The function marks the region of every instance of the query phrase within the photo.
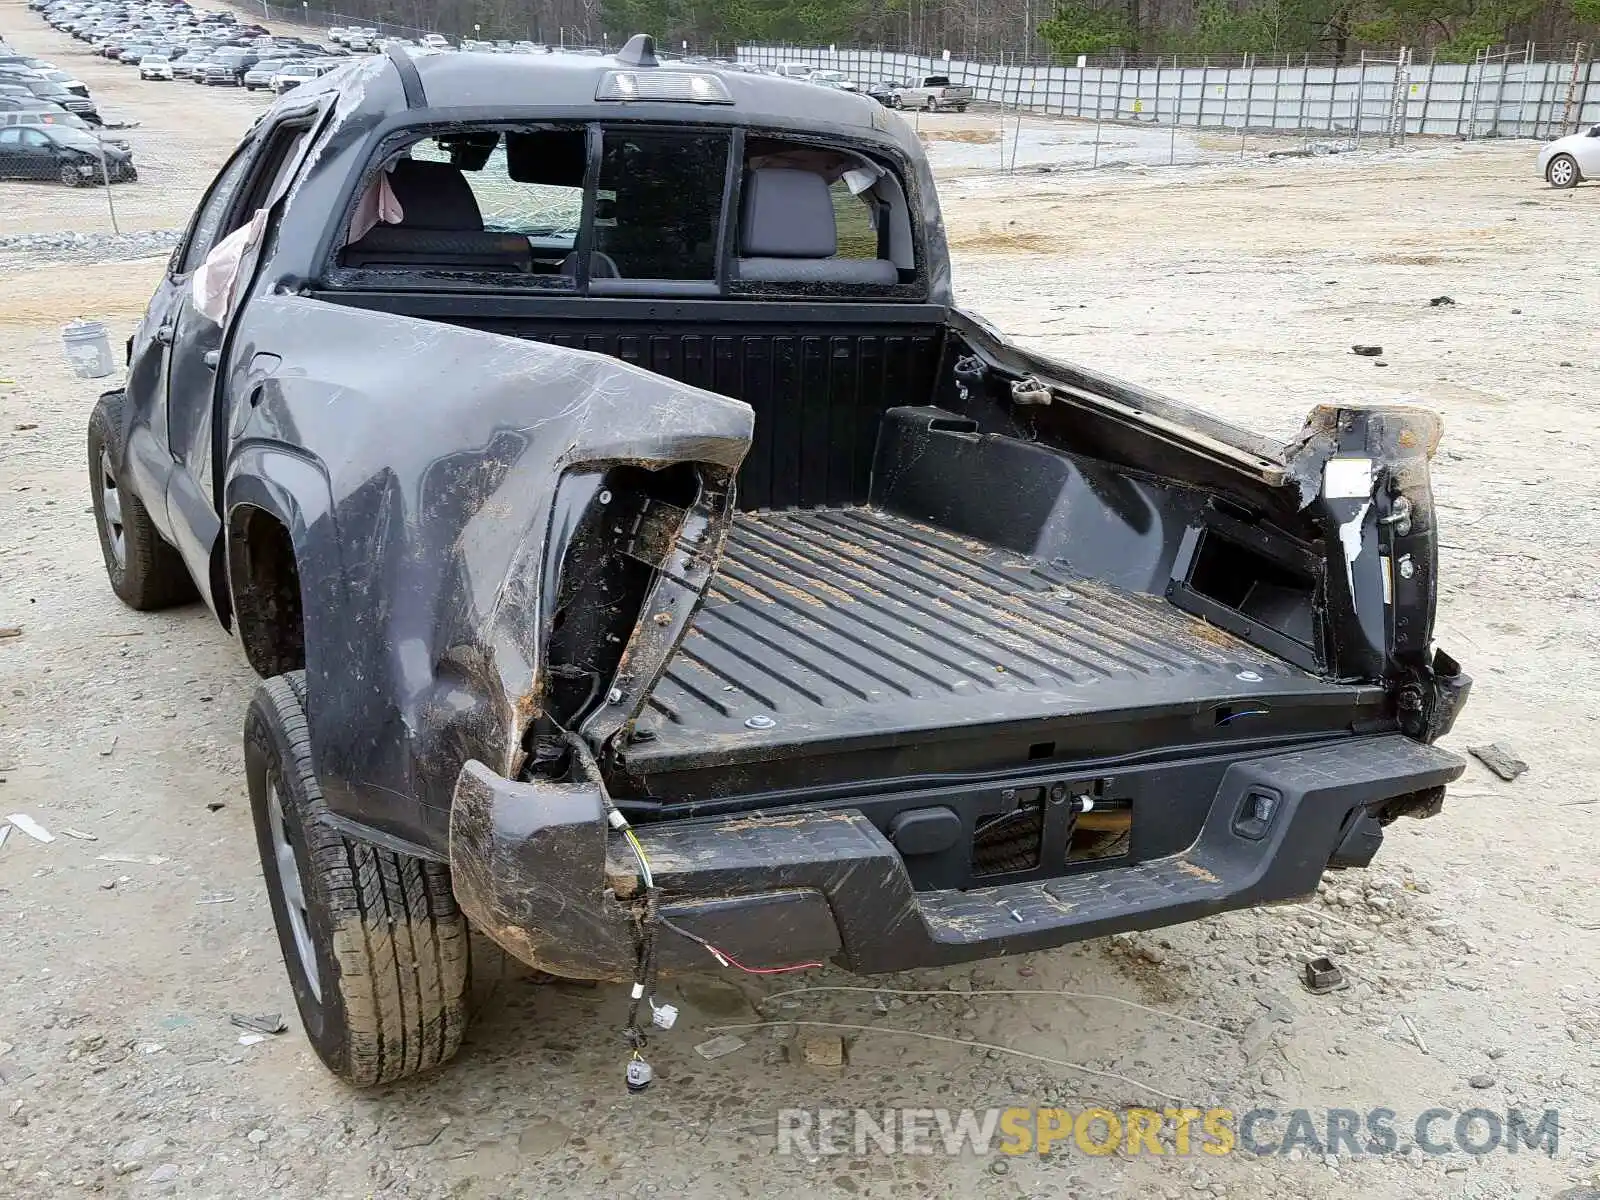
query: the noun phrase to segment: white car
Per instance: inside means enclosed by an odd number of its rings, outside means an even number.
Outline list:
[[[164,54],[153,54],[143,56],[139,61],[139,76],[141,80],[174,80],[174,74],[169,56]]]
[[[423,36],[420,40],[420,45],[426,48],[441,51],[447,51],[453,48],[447,38],[440,34],[435,33]]]
[[[1584,132],[1561,138],[1547,145],[1541,150],[1538,161],[1540,173],[1552,187],[1560,189],[1573,188],[1581,181],[1600,179],[1600,123]]]
[[[805,78],[810,82],[840,90],[854,92],[859,90],[857,83],[842,72],[834,70],[813,70]]]

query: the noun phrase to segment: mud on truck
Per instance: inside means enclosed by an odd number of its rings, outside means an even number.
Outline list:
[[[100,398],[87,431],[93,504],[112,589],[136,610],[203,600],[263,679],[244,717],[244,762],[267,891],[304,1030],[328,1068],[357,1085],[391,1081],[449,1060],[468,1025],[468,927],[542,972],[650,986],[656,973],[828,963],[869,974],[1024,952],[1310,894],[1326,869],[1366,866],[1394,818],[1435,814],[1462,761],[1431,744],[1449,728],[1470,681],[1433,642],[1438,540],[1428,472],[1441,427],[1426,411],[1326,403],[1285,446],[1095,371],[1031,354],[955,305],[934,179],[912,128],[866,97],[730,68],[658,62],[647,37],[611,56],[379,55],[306,83],[269,109],[215,177],[129,346],[125,387]]]

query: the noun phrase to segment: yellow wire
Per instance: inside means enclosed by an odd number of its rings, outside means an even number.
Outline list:
[[[642,846],[631,828],[625,827],[622,831],[638,858],[644,875],[644,882],[647,888],[653,888],[653,874]]]

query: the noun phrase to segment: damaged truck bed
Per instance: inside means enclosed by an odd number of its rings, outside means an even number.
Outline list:
[[[916,132],[866,97],[724,67],[659,61],[643,36],[611,56],[378,55],[303,84],[265,113],[208,192],[130,346],[126,383],[96,405],[87,436],[91,488],[110,584],[135,609],[202,599],[264,678],[245,720],[244,757],[266,888],[306,1035],[329,1068],[358,1085],[388,1082],[446,1061],[467,1028],[469,926],[533,966],[566,977],[633,981],[637,1006],[661,970],[796,970],[828,962],[873,973],[1030,950],[1311,893],[1326,869],[1365,867],[1394,818],[1437,813],[1462,761],[1435,746],[1469,692],[1469,678],[1433,643],[1438,537],[1428,469],[1441,427],[1420,409],[1324,402],[1285,446],[1111,377],[1028,353],[954,304],[938,197]]]

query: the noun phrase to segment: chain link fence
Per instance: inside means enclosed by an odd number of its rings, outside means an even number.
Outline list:
[[[952,84],[973,88],[975,102],[1051,116],[1212,129],[1315,134],[1358,142],[1380,137],[1392,143],[1414,134],[1460,137],[1554,137],[1600,121],[1600,70],[1593,47],[1579,45],[1562,59],[1536,59],[1534,49],[1480,54],[1474,63],[1419,62],[1409,49],[1382,56],[1366,54],[1344,67],[1277,61],[1228,66],[1174,60],[1146,65],[1092,66],[1040,66],[884,51],[782,46],[740,46],[737,60],[766,68],[792,62],[843,73],[859,82],[918,81],[929,75],[947,75]]]

